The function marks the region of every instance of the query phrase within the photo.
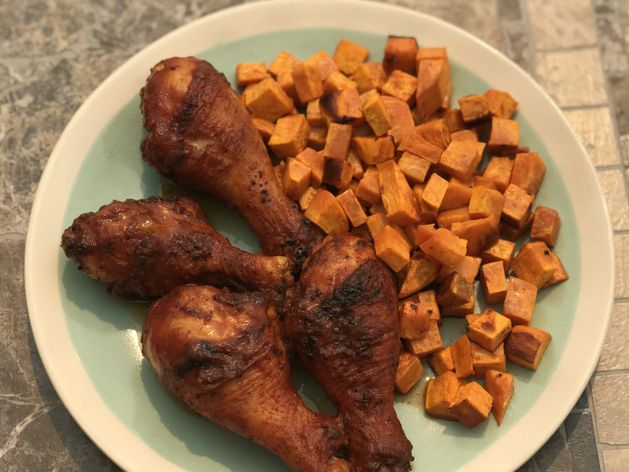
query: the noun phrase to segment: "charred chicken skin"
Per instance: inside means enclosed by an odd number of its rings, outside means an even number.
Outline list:
[[[391,273],[377,258],[371,245],[364,239],[347,234],[326,241],[311,255],[304,266],[300,280],[287,294],[285,329],[301,361],[321,384],[330,398],[338,407],[349,441],[349,460],[352,471],[410,471],[411,451],[412,447],[404,433],[393,407],[395,370],[399,353],[399,323],[397,315],[397,296]]]
[[[346,446],[338,420],[307,409],[291,384],[288,360],[282,343],[273,328],[269,304],[261,293],[235,293],[206,286],[186,285],[174,290],[153,305],[145,322],[142,339],[143,351],[164,386],[202,416],[245,437],[249,438],[276,454],[293,470],[303,472],[339,472],[348,470],[346,462],[335,455]]]
[[[80,270],[107,285],[111,291],[126,298],[141,299],[160,297],[176,287],[191,282],[228,287],[239,290],[248,289],[262,290],[271,293],[279,293],[292,283],[290,259],[282,256],[252,255],[235,247],[209,224],[200,206],[188,197],[166,198],[154,198],[143,200],[129,200],[105,205],[96,212],[81,214],[63,234],[61,244],[67,256],[76,262]]]
[[[141,147],[144,159],[166,177],[181,185],[209,193],[231,204],[243,215],[260,239],[264,254],[289,256],[296,261],[298,269],[310,252],[310,248],[322,239],[319,230],[306,220],[283,192],[275,175],[267,151],[246,110],[223,75],[205,61],[190,57],[166,59],[154,66],[141,93],[141,109],[144,116],[144,126],[148,133]]]

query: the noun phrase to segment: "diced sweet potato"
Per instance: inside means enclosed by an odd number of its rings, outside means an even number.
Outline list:
[[[457,236],[452,232],[444,228],[438,228],[430,238],[418,244],[422,251],[442,264],[451,266],[455,266],[465,257],[467,249],[467,242]]]
[[[430,320],[428,329],[424,331],[421,338],[414,340],[405,340],[404,343],[406,350],[415,355],[421,358],[429,356],[429,355],[442,349],[442,341],[437,321]]]
[[[473,174],[473,187],[483,187],[494,190],[498,190],[494,182],[491,180],[487,178],[482,175],[475,174],[474,176]]]
[[[470,216],[468,211],[468,207],[459,208],[448,210],[440,211],[437,216],[437,224],[441,227],[445,228],[450,229],[452,224],[458,222],[466,221],[470,219]]]
[[[481,317],[483,315],[481,314],[477,314],[472,313],[465,315],[465,316],[468,327],[475,321]]]
[[[447,371],[454,371],[454,363],[451,352],[451,347],[449,346],[439,351],[434,353],[429,357],[428,361],[435,375],[439,375]]]
[[[425,241],[434,236],[437,230],[433,224],[421,224],[416,227],[415,234],[415,244],[418,246],[422,244]]]
[[[510,319],[491,309],[487,309],[481,316],[468,327],[468,337],[473,341],[489,351],[495,351],[504,340],[510,331],[512,324]]]
[[[465,141],[478,142],[479,139],[478,134],[474,129],[465,129],[451,133],[451,141]]]
[[[421,292],[416,295],[418,306],[418,311],[422,312],[427,314],[431,320],[436,321],[439,325],[441,322],[441,316],[439,307],[436,298],[436,292],[433,290],[429,290],[427,291]]]
[[[547,282],[554,273],[556,269],[550,250],[543,241],[535,241],[524,244],[513,260],[511,269],[517,277],[535,285],[539,289]]]
[[[399,293],[399,298],[405,298],[421,290],[433,282],[436,278],[439,271],[439,264],[433,260],[423,256],[420,254],[410,260],[407,273],[402,283]]]
[[[559,214],[556,210],[538,205],[534,212],[530,233],[531,240],[536,241],[543,241],[548,246],[553,248],[556,243],[559,230],[561,224]]]
[[[382,93],[388,95],[393,96],[407,103],[412,104],[414,103],[417,89],[417,85],[418,79],[412,75],[395,69],[389,76],[382,88]]]
[[[422,60],[439,59],[447,59],[447,49],[444,47],[423,47],[418,49],[416,56],[416,61],[418,65]]]
[[[468,377],[474,374],[470,341],[467,335],[464,334],[451,345],[451,352],[455,368],[455,373],[458,378],[463,379]]]
[[[565,269],[559,258],[556,254],[551,252],[551,257],[552,255],[554,266],[555,264],[556,269],[551,278],[541,287],[544,288],[557,284],[566,280],[569,278],[568,274]]]
[[[483,143],[466,141],[452,141],[441,155],[439,166],[445,172],[453,177],[463,181],[468,181],[481,161],[484,145]]]
[[[491,124],[491,133],[487,144],[489,151],[503,155],[511,155],[517,151],[519,143],[519,122],[503,118],[496,117],[492,117]]]
[[[301,63],[299,60],[292,55],[282,50],[276,57],[271,64],[267,70],[275,77],[282,73],[291,72],[297,65]]]
[[[409,300],[400,303],[399,308],[400,337],[404,339],[413,340],[420,339],[425,331],[429,328],[430,319],[426,313],[418,311],[418,305],[413,301]]]
[[[451,134],[456,132],[465,130],[466,126],[464,121],[463,121],[460,109],[453,108],[449,108],[444,111],[442,117],[450,133]],[[477,139],[474,140],[477,141]]]
[[[395,154],[395,148],[390,137],[384,136],[379,138],[369,137],[356,137],[352,138],[351,145],[362,161],[369,165],[377,164],[393,158]]]
[[[302,211],[306,210],[310,204],[312,200],[318,191],[318,189],[314,187],[308,187],[309,188],[303,193],[299,199],[299,204]]]
[[[516,110],[519,103],[506,92],[491,89],[484,93],[491,115],[502,118],[510,118]]]
[[[426,390],[424,404],[426,412],[433,417],[452,421],[456,421],[456,417],[450,409],[450,405],[455,402],[460,385],[460,381],[452,371],[446,371],[428,382]]]
[[[434,172],[430,177],[426,185],[422,194],[422,211],[426,211],[436,216],[438,210],[441,205],[449,184],[447,180],[444,179]]]
[[[450,68],[447,59],[421,59],[418,65],[418,77],[416,97],[416,108],[420,122],[426,121],[431,116],[440,108],[448,106],[452,92],[452,86],[450,74]]]
[[[297,92],[295,86],[292,74],[292,71],[283,71],[278,74],[275,79],[280,86],[288,96],[294,100],[298,100]],[[290,114],[295,114],[294,112]]]
[[[360,97],[356,89],[345,89],[327,93],[319,99],[319,105],[322,116],[331,122],[337,123],[350,124],[359,123],[363,118],[363,112]]]
[[[363,177],[360,181],[355,195],[362,200],[373,205],[380,201],[380,186],[378,172],[375,167],[368,167]]]
[[[293,105],[293,101],[284,91],[278,83],[269,77],[257,83],[251,85],[246,88],[243,93],[244,101],[246,107],[254,116],[274,122],[279,118],[291,112]]]
[[[324,149],[327,136],[327,127],[316,127],[311,129],[308,139],[308,146],[315,150],[320,151]]]
[[[507,291],[505,298],[503,311],[504,315],[510,319],[513,325],[528,325],[532,320],[537,294],[537,290],[536,286],[524,280],[519,279],[516,277],[511,277],[508,282]]]
[[[347,39],[342,39],[337,46],[333,58],[334,61],[342,73],[350,75],[355,71],[359,64],[364,63],[369,54],[369,50]]]
[[[487,119],[490,117],[489,107],[485,96],[481,95],[469,95],[459,99],[458,101],[461,111],[463,120],[467,124],[475,124]]]
[[[474,376],[478,378],[483,378],[488,370],[493,369],[504,372],[506,372],[506,357],[503,342],[498,346],[495,351],[489,351],[474,342],[471,342],[471,347],[474,370]]]
[[[434,164],[436,164],[441,158],[443,152],[441,148],[429,142],[423,137],[413,128],[409,128],[407,132],[398,132],[398,151],[406,151],[421,157]]]
[[[307,148],[295,156],[296,160],[308,166],[311,170],[310,181],[311,186],[318,187],[323,183],[324,163],[325,159],[322,153],[311,148]]]
[[[510,183],[514,160],[507,157],[491,157],[483,173],[483,176],[494,183],[496,187],[500,192],[504,192]]]
[[[374,235],[374,245],[377,256],[391,268],[394,272],[398,272],[404,268],[410,261],[410,253],[411,247],[407,240],[389,225],[387,225]]]
[[[329,75],[333,72],[338,71],[338,67],[331,57],[328,54],[325,50],[322,50],[312,56],[303,63],[306,65],[314,66],[317,68],[320,81],[325,81]]]
[[[425,179],[429,169],[430,169],[431,163],[425,159],[409,152],[404,152],[397,162],[400,169],[410,183],[422,183]]]
[[[346,159],[350,144],[352,131],[352,126],[347,124],[331,123],[328,128],[328,129],[324,151],[324,156],[336,159]]]
[[[268,142],[268,145],[275,155],[281,158],[295,156],[305,149],[307,144],[310,128],[304,115],[298,114],[296,115],[291,115],[278,119],[273,133]]]
[[[514,326],[505,344],[506,355],[508,360],[535,371],[552,337],[549,333],[531,326]]]
[[[444,119],[435,119],[416,126],[416,131],[420,136],[433,145],[439,147],[443,152],[450,142],[450,132]]]
[[[347,190],[337,196],[337,199],[343,208],[353,227],[362,225],[367,222],[367,217],[357,198],[352,190]]]
[[[505,197],[498,190],[494,190],[486,187],[478,186],[472,187],[472,191],[468,209],[471,218],[480,218],[489,217],[493,218],[497,221],[499,220],[505,201]]]
[[[273,122],[260,118],[254,116],[252,118],[252,122],[254,126],[259,133],[263,141],[266,143],[269,139],[273,133],[275,125]]]
[[[472,189],[464,182],[455,178],[449,180],[449,185],[441,205],[441,210],[446,210],[459,208],[468,206],[471,196]]]
[[[327,234],[339,234],[349,232],[349,224],[347,218],[343,209],[336,199],[329,191],[321,189],[317,193],[313,198],[310,204],[303,215],[322,229]]]
[[[376,136],[382,136],[386,134],[389,129],[391,129],[391,123],[388,112],[380,95],[376,93],[371,95],[365,102],[363,105],[363,110],[365,119],[373,131]]]
[[[377,164],[382,201],[389,221],[402,225],[417,223],[420,221],[419,210],[414,195],[403,174],[393,159]]]
[[[322,96],[323,94],[323,85],[318,66],[310,64],[303,63],[296,66],[291,72],[295,88],[298,98],[301,103],[307,103]]]
[[[529,210],[533,200],[533,197],[516,185],[510,184],[505,191],[504,196],[505,197],[504,204],[502,211],[502,217],[506,222],[520,228],[526,221],[529,214]]]
[[[312,127],[321,127],[326,125],[326,122],[322,116],[319,104],[319,99],[314,99],[308,102],[306,112],[306,118],[309,123]]]
[[[392,128],[389,130],[389,134],[397,141],[399,141],[398,137],[398,133],[407,131],[415,126],[411,111],[407,103],[395,97],[383,95],[382,98],[383,102],[388,113]]]
[[[360,63],[352,75],[352,78],[357,85],[359,93],[364,93],[370,90],[381,90],[386,80],[386,76],[381,63],[372,62]]]
[[[365,172],[361,161],[357,154],[351,149],[348,152],[347,159],[348,163],[352,166],[352,175],[356,182],[360,180],[364,175]]]
[[[416,57],[418,50],[418,46],[416,38],[412,37],[394,36],[389,34],[384,51],[383,65],[384,71],[388,74],[395,70],[400,70],[409,74],[415,74],[416,70]]]
[[[469,256],[465,256],[456,266],[452,267],[443,265],[440,270],[437,280],[440,283],[447,279],[452,273],[456,272],[472,285],[479,271],[481,261],[480,258]]]
[[[502,423],[506,409],[514,393],[514,378],[511,374],[494,369],[488,369],[485,374],[485,388],[489,394],[493,397],[493,402],[491,411],[498,425]]]
[[[460,387],[458,391],[455,399],[450,408],[459,422],[468,427],[474,427],[487,419],[491,410],[493,399],[491,395],[481,386],[477,382],[473,381]]]
[[[283,177],[283,188],[286,195],[293,200],[298,200],[308,187],[310,182],[311,172],[310,168],[306,165],[295,159],[289,157]]]
[[[324,167],[323,182],[329,185],[331,185],[339,189],[343,189],[348,186],[352,179],[353,170],[352,167],[347,160],[338,159],[326,157],[324,163]]]
[[[474,290],[473,284],[471,283],[458,273],[454,272],[441,283],[437,296],[438,304],[446,306],[453,306],[465,303],[472,299]]]
[[[504,302],[507,290],[507,285],[503,262],[501,261],[484,264],[481,269],[481,284],[487,303],[492,304],[499,304]]]
[[[512,241],[516,241],[526,233],[530,228],[533,216],[532,212],[529,211],[526,216],[524,222],[521,226],[515,226],[504,221],[500,221],[499,228],[501,237],[507,240]]]
[[[341,90],[348,89],[357,89],[357,84],[352,80],[339,71],[333,71],[327,78],[324,83],[324,93],[328,93]]]
[[[504,239],[499,239],[495,244],[480,252],[480,256],[485,264],[498,261],[502,262],[503,264],[505,274],[509,271],[513,254],[515,250],[515,243]]]
[[[373,240],[378,232],[387,225],[386,216],[382,213],[374,213],[368,217],[366,223],[370,234]]]
[[[497,221],[491,217],[488,217],[479,219],[453,223],[450,230],[457,236],[467,241],[467,251],[469,255],[478,256],[485,249],[491,246],[497,242],[499,237]]]
[[[404,394],[410,391],[415,384],[421,379],[424,371],[423,365],[419,358],[409,353],[404,352],[400,354],[396,371],[395,385],[398,392]]]
[[[541,185],[545,175],[546,167],[543,161],[537,153],[530,152],[524,153],[516,154],[510,183],[516,185],[532,195],[536,195]]]
[[[269,76],[264,63],[239,63],[236,68],[236,79],[238,87],[242,87],[259,82]]]
[[[458,305],[445,305],[441,307],[441,313],[443,317],[463,317],[474,311],[476,306],[476,300],[475,293],[476,292],[472,291],[472,297],[470,300]]]

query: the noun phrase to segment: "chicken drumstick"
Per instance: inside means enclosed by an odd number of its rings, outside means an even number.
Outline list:
[[[366,240],[347,234],[327,241],[311,255],[304,265],[299,282],[288,291],[285,328],[301,361],[322,385],[331,400],[337,404],[347,432],[349,441],[349,459],[352,471],[410,471],[411,446],[402,429],[393,407],[395,370],[399,353],[399,328],[396,291],[389,270],[377,259],[372,247]]]
[[[154,66],[141,93],[141,105],[147,136],[142,144],[143,158],[163,175],[179,184],[209,193],[231,204],[242,214],[259,237],[265,254],[288,256],[296,260],[298,269],[310,252],[310,248],[321,239],[320,232],[304,218],[280,188],[264,145],[247,112],[225,78],[208,62],[189,57],[167,59]]]
[[[129,298],[153,298],[163,295],[175,287],[192,282],[205,283],[237,289],[256,289],[280,294],[292,281],[290,259],[282,256],[252,255],[233,246],[209,224],[202,210],[197,203],[188,197],[166,198],[153,197],[145,200],[130,200],[108,204],[100,208],[97,212],[80,215],[62,235],[62,246],[67,256],[76,262],[79,268],[92,277],[106,284],[114,293]]]
[[[261,293],[235,293],[206,286],[186,285],[174,290],[153,305],[145,322],[142,339],[143,351],[161,381],[173,394],[182,399],[194,410],[206,418],[256,442],[276,454],[293,470],[303,472],[342,472],[348,470],[346,462],[334,456],[343,449],[345,441],[338,420],[307,409],[291,384],[287,356],[282,343],[273,328],[267,312],[272,309]]]

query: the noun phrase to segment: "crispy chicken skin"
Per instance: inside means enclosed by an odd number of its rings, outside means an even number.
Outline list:
[[[320,241],[321,235],[318,229],[308,222],[283,192],[276,178],[265,147],[246,110],[224,77],[208,62],[189,57],[167,59],[154,66],[141,93],[141,109],[144,116],[144,126],[148,133],[141,146],[143,158],[163,175],[181,185],[210,193],[235,207],[244,217],[259,237],[265,254],[289,256],[296,261],[298,269],[309,253],[312,245]]]
[[[114,293],[129,298],[143,299],[161,296],[176,287],[190,282],[211,284],[240,290],[245,289],[263,290],[272,293],[279,293],[292,283],[290,259],[282,256],[252,255],[233,246],[209,224],[200,206],[188,197],[162,198],[153,197],[145,200],[130,200],[108,204],[100,208],[97,212],[81,214],[63,234],[61,244],[67,256],[76,262],[80,270],[107,285]]]
[[[399,353],[399,327],[396,291],[390,271],[377,259],[372,247],[365,239],[347,234],[327,240],[306,261],[299,282],[289,290],[284,326],[301,361],[321,384],[332,401],[337,405],[349,438],[349,457],[352,471],[410,471],[411,446],[402,429],[393,407],[395,370]]]
[[[193,410],[210,420],[256,442],[276,454],[293,470],[303,472],[340,472],[348,470],[346,462],[334,456],[345,447],[339,420],[319,414],[307,409],[291,384],[288,359],[283,346],[272,325],[269,305],[262,293],[233,293],[207,286],[186,285],[174,290],[153,305],[145,322],[142,339],[143,352],[155,370],[160,381],[169,391],[186,402]]]

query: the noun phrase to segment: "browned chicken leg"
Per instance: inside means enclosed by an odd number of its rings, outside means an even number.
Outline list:
[[[231,204],[242,214],[260,238],[263,251],[267,254],[288,256],[294,259],[299,267],[310,252],[310,248],[321,239],[320,232],[304,218],[280,188],[264,145],[247,112],[223,75],[207,62],[190,57],[167,59],[154,66],[141,93],[141,107],[148,135],[142,143],[143,158],[163,175],[179,184],[209,193]]]
[[[366,240],[347,234],[327,241],[311,255],[304,266],[300,280],[287,294],[285,328],[301,361],[322,385],[331,400],[337,404],[349,438],[349,459],[352,471],[410,471],[411,452],[412,446],[405,436],[393,407],[395,370],[399,353],[399,328],[396,291],[389,270],[377,259],[372,247]]]
[[[211,287],[187,285],[174,290],[153,305],[145,322],[142,340],[144,353],[155,370],[161,382],[175,395],[182,399],[199,414],[216,423],[256,442],[276,454],[293,470],[305,472],[340,472],[348,470],[346,461],[335,457],[346,445],[338,420],[307,409],[291,384],[287,357],[283,345],[272,326],[268,311],[272,309],[261,293],[233,293]]]
[[[153,298],[163,295],[175,287],[192,282],[225,286],[240,290],[245,289],[263,290],[272,293],[281,293],[292,281],[290,260],[282,256],[272,256],[252,255],[233,246],[209,224],[202,210],[196,202],[186,197],[173,198],[153,198],[112,203],[104,206],[95,213],[87,213],[78,217],[62,236],[62,246],[67,256],[76,262],[79,268],[92,277],[106,284],[114,293],[129,298]]]

